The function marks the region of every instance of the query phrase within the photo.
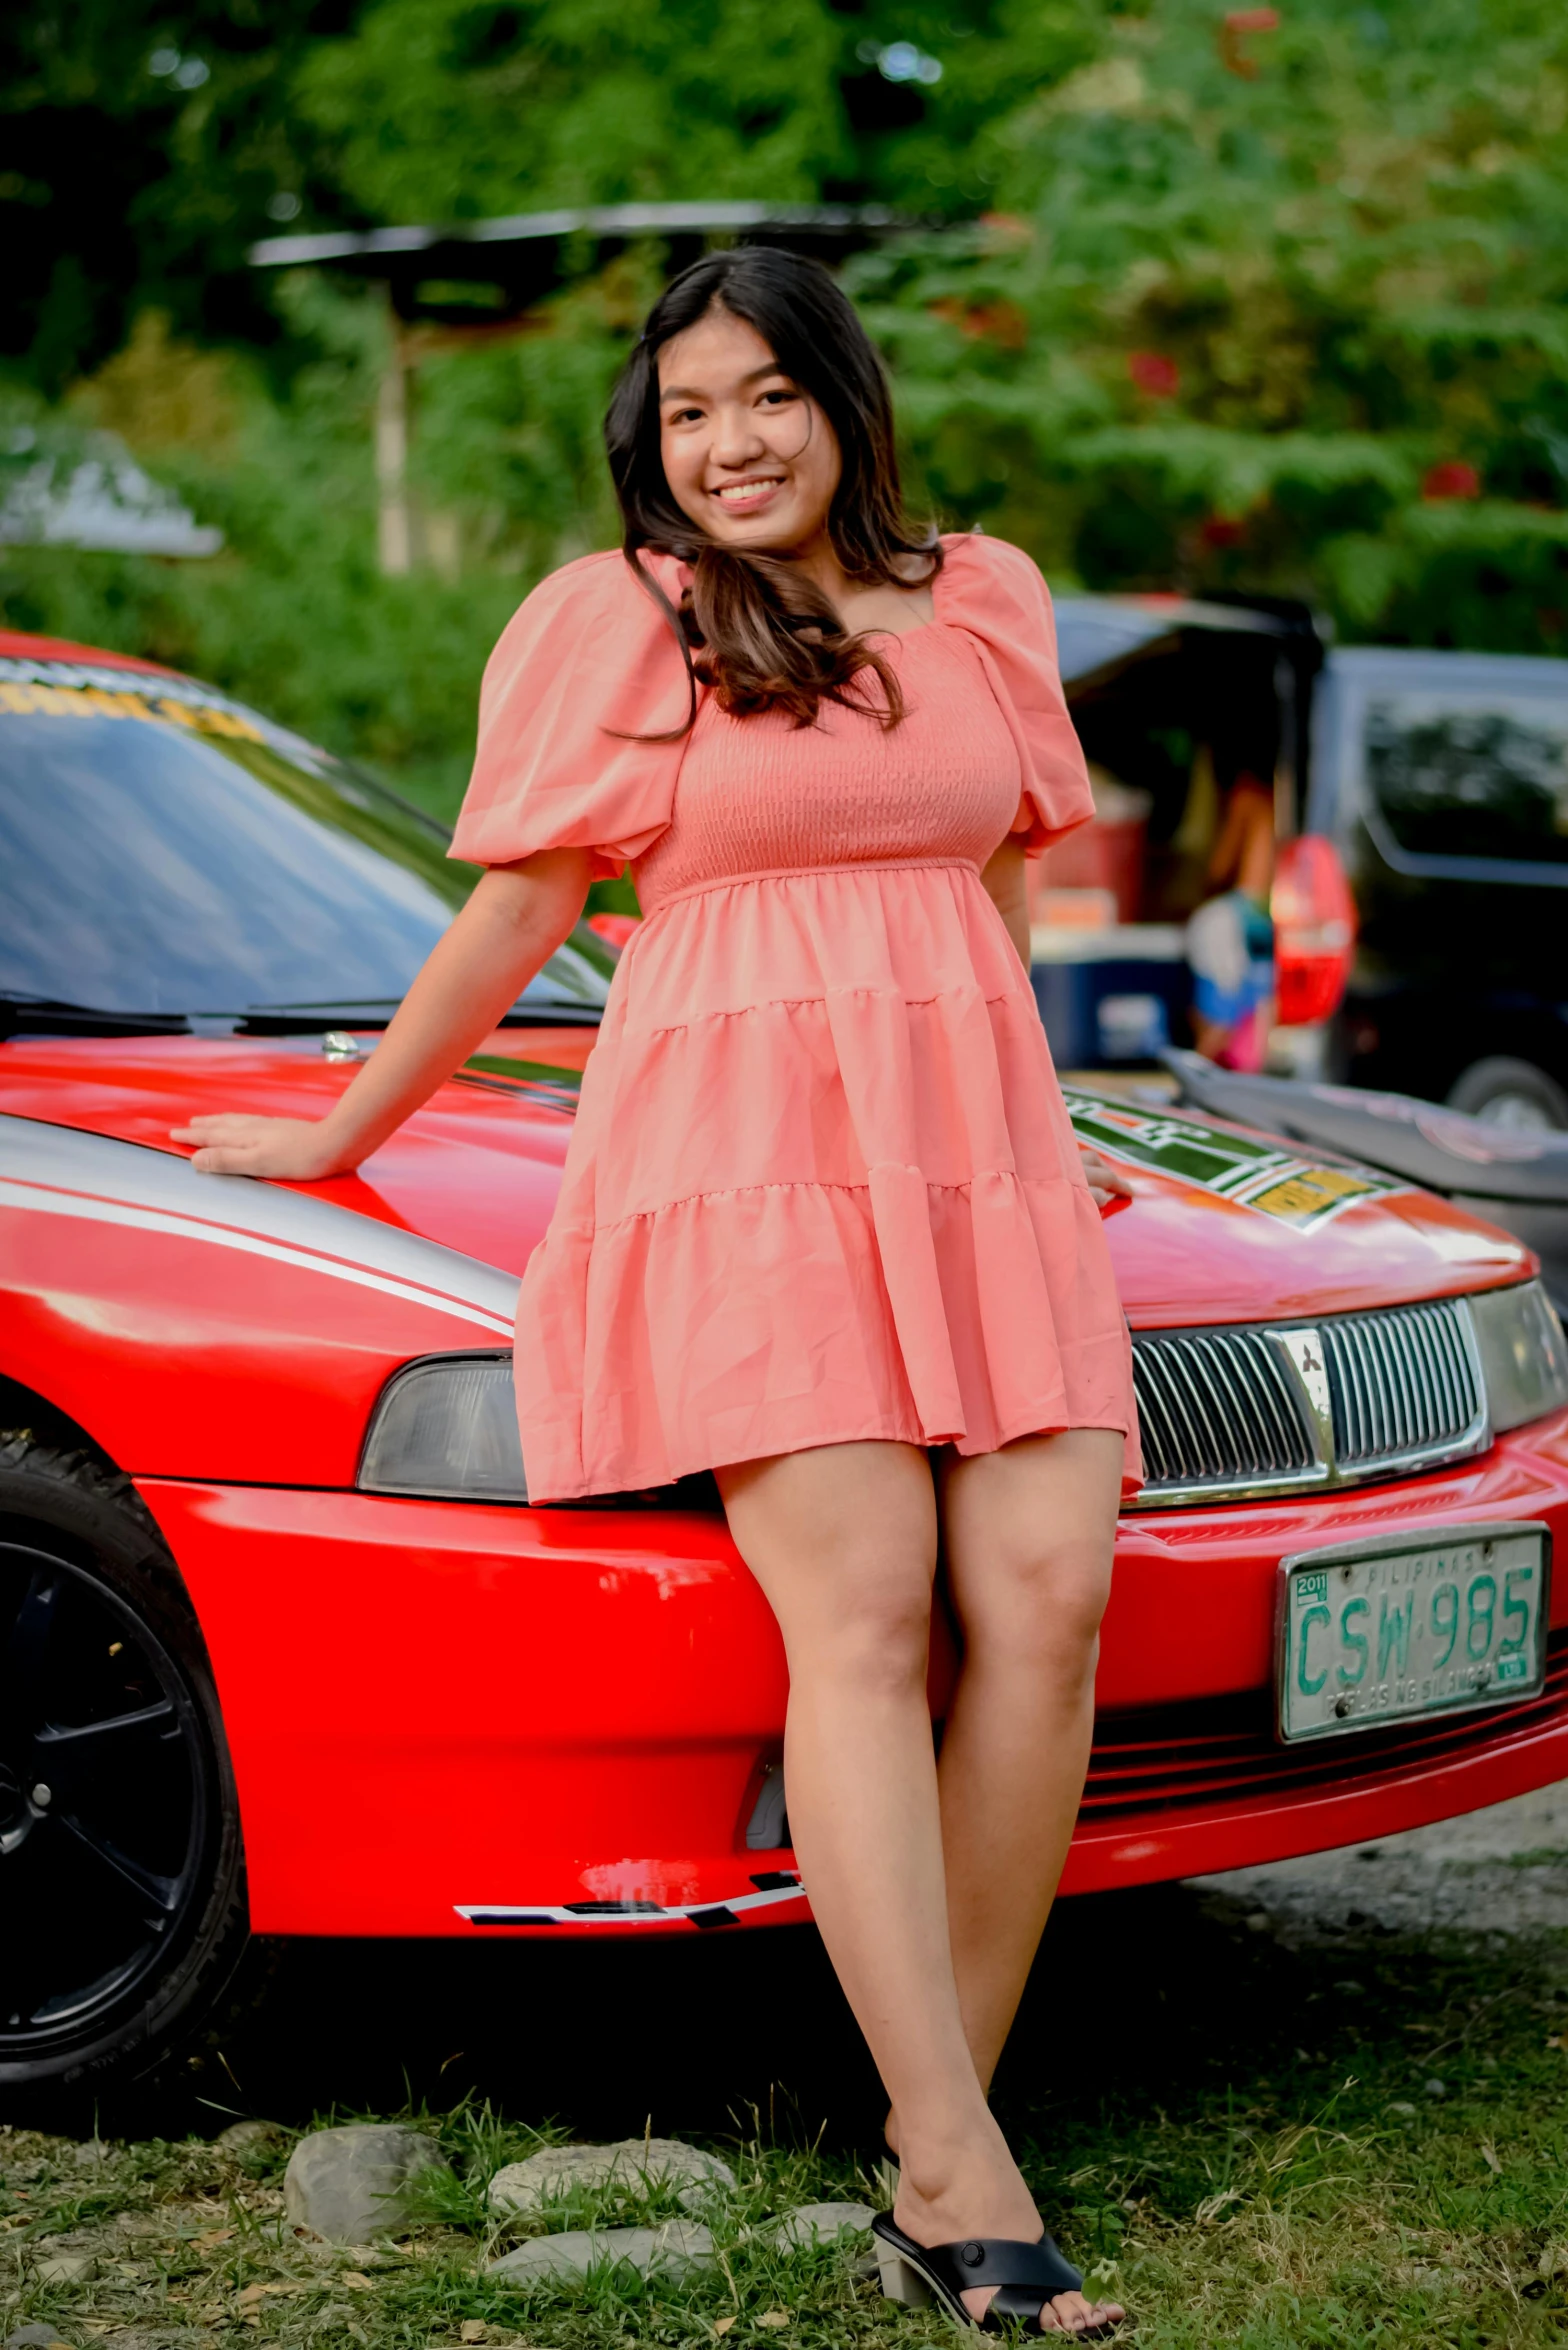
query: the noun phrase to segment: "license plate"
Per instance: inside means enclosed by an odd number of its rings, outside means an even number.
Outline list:
[[[1537,1694],[1544,1684],[1550,1555],[1549,1530],[1539,1522],[1427,1531],[1417,1537],[1387,1537],[1297,1555],[1284,1561],[1278,1709],[1280,1735],[1286,1742],[1364,1731],[1392,1721],[1505,1703]]]

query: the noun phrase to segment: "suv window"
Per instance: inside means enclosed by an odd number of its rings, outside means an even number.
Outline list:
[[[1377,807],[1399,846],[1411,853],[1498,860],[1568,863],[1568,710],[1533,698],[1490,695],[1482,699],[1414,693],[1373,698],[1367,706],[1364,735],[1366,779]]]

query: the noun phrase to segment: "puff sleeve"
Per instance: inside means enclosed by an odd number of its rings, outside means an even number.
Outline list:
[[[475,763],[449,854],[485,866],[510,863],[555,846],[583,847],[593,852],[593,878],[612,877],[645,851],[668,825],[686,736],[663,742],[635,739],[683,726],[690,705],[687,673],[670,625],[617,552],[582,557],[544,580],[526,599],[501,636],[483,674]],[[678,600],[677,565],[656,557],[649,565],[673,601]]]
[[[992,690],[1013,736],[1019,755],[1024,797],[1031,820],[1022,842],[1027,855],[1037,855],[1094,815],[1094,808],[1084,755],[1066,706],[1058,668],[1055,624],[1049,591],[1033,559],[1006,541],[965,533],[944,540],[945,561],[934,585],[938,618],[966,632],[976,643]]]

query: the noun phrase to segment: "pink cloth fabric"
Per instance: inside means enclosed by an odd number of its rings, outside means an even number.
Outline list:
[[[902,679],[907,717],[889,734],[863,711],[830,707],[805,731],[774,714],[732,719],[704,693],[694,729],[666,743],[617,739],[680,725],[688,703],[683,667],[667,623],[615,554],[585,558],[542,583],[506,630],[485,675],[478,757],[452,854],[481,863],[510,862],[559,843],[591,848],[598,871],[632,865],[647,917],[623,955],[588,1071],[556,1211],[522,1281],[515,1362],[529,1494],[539,1502],[658,1485],[694,1470],[828,1443],[879,1438],[983,1453],[1027,1433],[1090,1425],[1125,1432],[1125,1485],[1140,1479],[1128,1330],[1031,989],[979,872],[1009,831],[1037,851],[1093,813],[1083,759],[1060,692],[1049,598],[1033,562],[1003,541],[949,538],[930,625],[882,643]],[[677,566],[650,565],[676,597]]]

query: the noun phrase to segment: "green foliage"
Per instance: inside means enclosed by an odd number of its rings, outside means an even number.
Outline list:
[[[51,395],[112,353],[144,307],[161,307],[184,332],[267,341],[278,330],[244,257],[248,242],[277,227],[268,205],[298,203],[317,189],[307,128],[291,102],[290,83],[313,29],[329,10],[316,0],[40,0],[0,12],[0,234],[7,256],[7,300],[0,312],[0,353]]]
[[[657,7],[627,8],[621,0],[528,0],[522,5],[477,0],[377,0],[349,37],[318,45],[301,70],[297,98],[307,118],[332,143],[345,186],[372,215],[389,219],[473,217],[592,202],[744,196],[764,187],[781,202],[809,200],[851,162],[835,83],[841,36],[822,0],[666,0]]]
[[[323,349],[280,399],[269,396],[256,371],[232,363],[227,376],[231,421],[217,448],[162,444],[150,452],[155,472],[227,536],[223,554],[198,563],[27,546],[0,547],[0,609],[3,625],[135,652],[211,678],[333,749],[369,758],[434,807],[449,814],[460,792],[473,742],[477,686],[485,655],[529,582],[514,570],[480,563],[462,580],[424,571],[407,578],[383,578],[375,562],[375,507],[369,424],[385,329],[372,304],[306,290],[312,333]],[[15,394],[0,414],[0,434],[29,413]],[[165,346],[164,374],[179,376],[186,356],[178,343]],[[144,401],[156,413],[162,379],[148,371]]]
[[[48,226],[10,317],[18,364],[47,393],[75,373],[72,413],[116,432],[228,534],[228,552],[200,570],[55,551],[0,551],[0,615],[185,661],[449,805],[463,771],[482,659],[508,609],[545,568],[615,536],[598,435],[605,394],[666,260],[653,242],[596,271],[591,250],[521,338],[418,353],[414,451],[425,558],[412,581],[377,573],[370,429],[388,330],[377,296],[309,280],[245,278],[238,257],[283,190],[301,192],[300,227],[649,197],[879,197],[936,222],[849,264],[848,280],[894,371],[913,497],[954,528],[978,522],[1031,548],[1057,582],[1101,589],[1262,589],[1311,597],[1352,637],[1568,653],[1568,19],[1553,0],[1292,0],[1278,29],[1227,37],[1209,0],[865,0],[679,0],[631,11],[590,0],[366,0],[259,10],[248,0],[197,0],[172,18],[56,0],[56,12],[10,22],[6,104],[23,167],[0,180],[16,221]],[[105,154],[113,196],[88,222],[64,200],[72,138]],[[941,66],[939,80],[892,82],[876,63],[894,40]],[[149,69],[158,44],[211,67],[188,91]]]
[[[1122,1946],[1129,1919],[1109,1906],[1085,1924],[1076,1965],[1035,1984],[1020,2030],[1033,2059],[1008,2058],[998,2113],[1057,2236],[1098,2291],[1126,2299],[1146,2350],[1431,2350],[1434,2344],[1549,2350],[1568,2327],[1568,2137],[1563,2118],[1563,1940],[1318,1930],[1303,1945],[1247,1931],[1241,1904],[1218,1898],[1206,1924],[1195,1896],[1169,1891],[1143,1919],[1142,1960]],[[68,2340],[189,2333],[333,2350],[454,2350],[480,2339],[501,2350],[627,2350],[627,2345],[761,2344],[783,2331],[804,2350],[932,2350],[955,2337],[942,2315],[882,2301],[857,2238],[785,2255],[773,2236],[780,2216],[818,2199],[879,2200],[868,2176],[809,2129],[792,2145],[736,2115],[721,2150],[737,2181],[688,2215],[711,2226],[720,2258],[710,2269],[639,2277],[623,2267],[519,2288],[485,2264],[524,2235],[662,2221],[679,2213],[668,2190],[633,2179],[566,2193],[528,2215],[498,2220],[485,2196],[497,2168],[559,2138],[473,2098],[444,2113],[415,2102],[400,2116],[438,2138],[452,2172],[428,2174],[412,2227],[368,2247],[334,2247],[297,2236],[283,2212],[282,2168],[294,2131],[257,2125],[250,2143],[171,2136],[91,2144],[0,2127],[0,2291],[16,2322],[50,2323]],[[62,2233],[94,2263],[79,2281],[50,2285],[37,2272]],[[702,1996],[690,1984],[676,1997],[677,2020],[689,2030]],[[1064,2055],[1064,2015],[1091,2043]],[[1119,2014],[1090,1976],[1111,1976],[1124,2003]],[[1555,1868],[1561,1854],[1520,1855],[1522,1867]],[[1208,1969],[1207,1999],[1184,1970]]]
[[[1068,80],[1024,100],[991,135],[1010,163],[996,190],[1014,220],[960,249],[946,239],[854,263],[851,277],[900,376],[918,476],[939,505],[1028,543],[1054,571],[1095,587],[1250,586],[1317,597],[1350,632],[1541,651],[1568,649],[1568,574],[1562,525],[1568,480],[1568,20],[1545,0],[1393,0],[1380,14],[1339,0],[1297,0],[1277,33],[1250,36],[1251,78],[1225,66],[1205,0],[1167,0],[1145,14],[1103,18],[1100,54]]]

